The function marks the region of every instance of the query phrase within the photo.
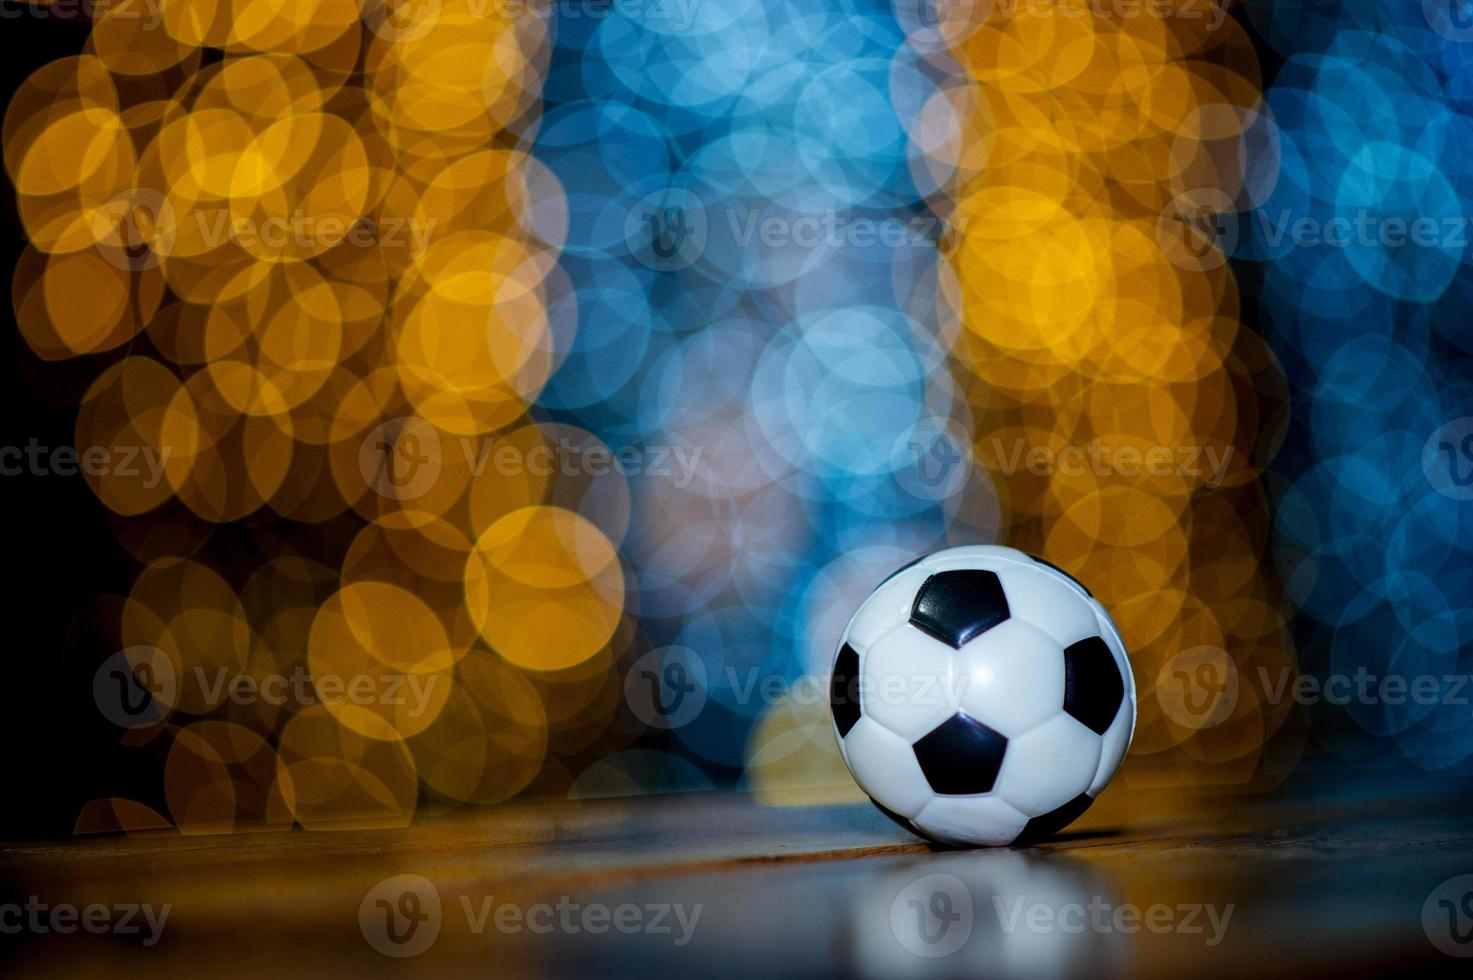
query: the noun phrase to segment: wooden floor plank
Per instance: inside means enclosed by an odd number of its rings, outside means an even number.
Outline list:
[[[159,939],[29,929],[5,938],[10,959],[32,975],[253,975],[286,969],[293,975],[400,975],[408,963],[446,975],[653,976],[1157,976],[1236,975],[1248,963],[1265,976],[1362,972],[1384,963],[1433,973],[1460,965],[1431,941],[1422,913],[1439,884],[1473,870],[1473,825],[1462,802],[1254,806],[1214,818],[1165,818],[1077,832],[1029,850],[942,851],[920,844],[867,805],[775,809],[731,793],[692,797],[508,807],[430,817],[405,829],[183,837],[164,832],[28,844],[0,850],[1,903],[170,907]],[[433,943],[411,960],[382,954],[405,951],[386,932],[397,921],[400,935],[428,936],[430,918],[415,926],[409,892],[419,894],[421,912],[437,905]],[[957,949],[926,941],[966,921],[967,936]],[[630,933],[594,931],[621,907]],[[555,920],[551,933],[534,931],[535,920],[544,905]]]

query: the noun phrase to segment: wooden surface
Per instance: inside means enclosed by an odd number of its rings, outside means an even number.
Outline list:
[[[768,809],[740,795],[708,794],[694,797],[512,807],[428,817],[405,829],[194,837],[155,833],[8,846],[0,854],[0,903],[147,904],[171,907],[156,944],[145,947],[142,936],[26,930],[2,937],[7,973],[31,976],[462,976],[874,976],[878,977],[1364,975],[1380,972],[1459,972],[1470,963],[1439,952],[1423,927],[1423,909],[1434,889],[1452,876],[1473,873],[1473,823],[1464,804],[1433,798],[1382,804],[1255,805],[1212,820],[1140,821],[1138,826],[1080,833],[1029,850],[937,851],[920,844],[867,806]],[[389,912],[426,915],[438,898],[438,931],[423,953],[404,959],[381,954]],[[912,934],[927,913],[957,917],[968,902],[964,941],[953,952]],[[402,882],[368,896],[378,883],[398,875],[421,875],[435,894],[416,906],[402,904]],[[506,904],[526,915],[541,902],[552,911],[532,914],[543,935],[497,909]],[[598,906],[633,931],[593,934],[600,922]],[[1132,929],[1131,908],[1143,915],[1156,905],[1155,926]],[[413,944],[433,932],[424,917],[420,930],[399,929]],[[1227,922],[1214,931],[1208,906]]]

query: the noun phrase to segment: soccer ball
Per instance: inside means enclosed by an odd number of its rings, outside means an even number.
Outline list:
[[[947,845],[1000,845],[1035,841],[1057,832],[1083,814],[1113,776],[1132,741],[1136,712],[1134,680],[1119,631],[1089,590],[1054,565],[1005,546],[972,546],[949,549],[916,561],[893,573],[860,605],[840,641],[830,679],[830,707],[843,758],[857,782],[886,816],[921,836]]]

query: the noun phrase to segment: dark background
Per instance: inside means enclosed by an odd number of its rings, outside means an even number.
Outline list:
[[[3,766],[6,802],[0,809],[0,837],[60,836],[69,832],[84,801],[106,793],[116,735],[91,703],[90,684],[68,653],[68,629],[89,597],[102,593],[126,594],[131,559],[115,542],[101,505],[80,476],[0,476],[7,570],[4,576],[7,695],[0,716],[7,757]],[[14,189],[7,173],[0,175],[0,266],[5,270],[4,355],[0,357],[0,446],[25,447],[32,439],[48,448],[73,445],[76,402],[108,356],[75,362],[41,363],[15,328],[10,281],[26,243],[17,215]],[[0,31],[7,42],[0,63],[0,87],[5,105],[23,80],[44,64],[81,52],[90,26],[86,19],[69,20],[6,2],[0,5]]]

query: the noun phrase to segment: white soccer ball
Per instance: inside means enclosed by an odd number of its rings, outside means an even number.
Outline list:
[[[830,679],[830,706],[843,758],[857,782],[885,814],[918,835],[948,845],[1001,845],[1034,841],[1057,832],[1084,812],[1116,772],[1130,744],[1137,712],[1133,675],[1118,629],[1086,588],[1056,566],[1000,545],[951,548],[912,563],[885,580],[858,609],[840,641]]]

